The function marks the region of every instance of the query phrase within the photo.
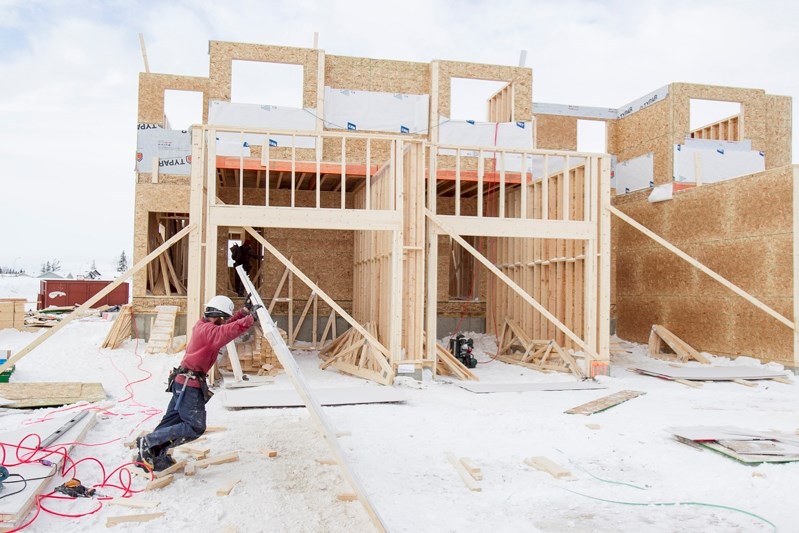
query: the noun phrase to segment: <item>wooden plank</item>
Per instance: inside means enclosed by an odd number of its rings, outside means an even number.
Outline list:
[[[173,480],[175,474],[171,474],[154,479],[147,484],[144,490],[147,491],[156,490],[164,487],[170,484]]]
[[[541,456],[537,456],[524,459],[524,463],[538,470],[546,472],[556,478],[564,478],[572,476],[571,472],[561,467],[546,457]]]
[[[106,521],[106,527],[111,527],[119,524],[135,522],[137,523],[146,522],[159,518],[166,514],[163,512],[156,512],[154,513],[149,513],[108,517]]]
[[[356,501],[358,497],[357,498],[357,494],[353,493],[341,493],[337,494],[337,500],[340,501],[349,502]]]
[[[167,249],[190,233],[196,228],[196,224],[190,224],[154,250],[130,269],[118,277],[111,283],[78,307],[56,325],[39,336],[19,351],[5,363],[0,366],[0,373],[16,363],[31,351],[51,337],[70,322],[81,315],[108,294],[137,272],[147,265],[162,252]]]
[[[266,309],[262,307],[257,311],[264,336],[270,344],[277,357],[309,411],[312,417],[318,423],[328,445],[335,458],[340,466],[345,478],[358,495],[359,500],[377,529],[383,533],[387,530],[383,521],[377,511],[372,505],[365,490],[354,472],[350,470],[344,454],[335,436],[335,432],[328,421],[320,404],[316,399],[287,346],[280,335]],[[241,266],[236,268],[237,272],[242,282],[252,293],[254,302],[263,306],[263,302]],[[327,301],[327,295],[320,291],[315,287],[311,288]],[[247,229],[253,234],[252,228]]]
[[[101,401],[107,398],[106,394],[101,383],[55,382],[43,382],[39,383],[0,383],[0,397],[14,401],[3,407],[20,408],[58,406],[76,403],[80,401],[93,402]]]
[[[452,452],[447,452],[447,459],[454,467],[469,490],[476,492],[481,492],[481,488],[480,486],[467,470],[463,464],[458,460]]]
[[[483,479],[482,471],[480,467],[476,465],[472,459],[467,457],[458,458],[463,465],[463,466],[476,481],[479,481]]]
[[[106,504],[111,505],[133,508],[153,508],[159,505],[161,501],[153,500],[146,500],[139,498],[129,498],[119,497],[117,498],[113,498],[105,502]]]
[[[589,415],[606,410],[636,397],[646,394],[645,392],[628,390],[624,390],[605,397],[583,404],[565,411],[568,414],[580,414]]]
[[[153,474],[155,478],[161,478],[183,470],[187,463],[188,462],[184,460],[182,460],[177,462],[173,465],[163,470],[155,472]]]
[[[228,496],[232,490],[240,481],[240,479],[233,479],[235,480],[230,480],[216,490],[216,496]]]
[[[239,461],[238,452],[234,451],[228,453],[212,457],[194,462],[194,467],[198,469],[202,469],[209,466]]]
[[[267,449],[260,449],[259,451],[263,454],[270,458],[274,458],[278,456],[278,452],[277,450]]]

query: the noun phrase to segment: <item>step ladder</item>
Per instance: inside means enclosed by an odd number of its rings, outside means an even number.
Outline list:
[[[156,306],[157,314],[152,326],[148,343],[145,352],[153,354],[156,353],[171,353],[172,343],[174,333],[176,317],[179,307],[170,305]]]

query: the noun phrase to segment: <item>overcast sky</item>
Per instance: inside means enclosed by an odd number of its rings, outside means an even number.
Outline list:
[[[666,84],[679,81],[764,89],[771,94],[799,97],[799,38],[795,26],[799,3],[772,1],[527,1],[345,0],[131,1],[108,0],[82,1],[0,0],[0,223],[0,265],[37,272],[44,261],[58,259],[70,273],[82,273],[92,264],[114,264],[122,251],[132,252],[138,73],[144,69],[138,34],[143,32],[151,72],[208,76],[208,40],[219,40],[312,47],[314,32],[319,33],[319,47],[330,54],[425,62],[437,59],[518,65],[521,50],[526,50],[526,66],[533,68],[533,101],[617,108]],[[797,162],[797,137],[794,133],[793,162]],[[794,103],[793,123],[799,121]]]

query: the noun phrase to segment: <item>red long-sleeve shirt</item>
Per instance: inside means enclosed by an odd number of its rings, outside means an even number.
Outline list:
[[[180,365],[189,370],[206,374],[216,361],[220,348],[244,333],[251,327],[254,322],[252,315],[245,315],[240,310],[223,325],[217,325],[202,317],[194,326],[192,336]],[[199,388],[200,384],[197,380],[190,379],[187,386]],[[184,376],[177,376],[176,382],[182,384],[184,380]]]

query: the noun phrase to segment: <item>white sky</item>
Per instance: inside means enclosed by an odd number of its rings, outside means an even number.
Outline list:
[[[92,263],[114,264],[122,251],[132,252],[138,73],[144,70],[137,33],[144,33],[151,72],[208,76],[208,39],[312,47],[314,31],[319,33],[319,47],[331,54],[426,62],[437,59],[518,65],[521,50],[527,50],[526,66],[533,68],[533,101],[617,108],[671,82],[689,82],[765,89],[768,94],[799,96],[799,38],[791,22],[798,19],[799,5],[789,1],[582,1],[482,0],[462,1],[408,0],[398,3],[357,0],[295,0],[285,1],[243,0],[227,3],[205,0],[175,2],[0,0],[0,198],[0,265],[37,272],[44,261],[58,258],[66,272],[84,272]],[[794,134],[794,163],[799,152]],[[795,104],[792,122],[799,123]]]

